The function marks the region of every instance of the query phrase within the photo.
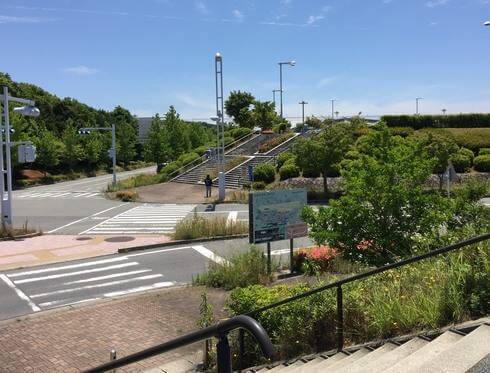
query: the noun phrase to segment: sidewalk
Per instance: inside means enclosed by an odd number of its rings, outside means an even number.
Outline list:
[[[170,237],[164,235],[144,236],[134,236],[132,240],[124,242],[108,242],[109,236],[89,236],[67,235],[45,235],[34,237],[21,240],[9,241],[0,241],[0,271],[4,270],[66,261],[116,253],[121,248],[163,243],[170,241]]]
[[[96,303],[91,303],[34,314],[26,317],[0,322],[0,359],[2,372],[77,372],[108,361],[110,349],[115,348],[119,357],[159,344],[197,329],[200,299],[203,289],[191,287],[180,287]],[[145,360],[117,370],[119,372],[140,372],[189,355],[200,350],[202,345],[199,343]],[[225,317],[224,307],[226,292],[207,288],[208,298],[213,305],[217,319]]]

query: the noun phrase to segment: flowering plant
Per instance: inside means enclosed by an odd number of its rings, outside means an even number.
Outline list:
[[[328,246],[317,246],[319,247],[305,248],[301,249],[294,254],[293,263],[293,270],[297,272],[302,272],[311,275],[326,271],[330,268],[332,261],[338,254],[337,250]]]

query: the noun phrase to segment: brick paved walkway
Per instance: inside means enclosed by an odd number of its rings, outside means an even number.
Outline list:
[[[171,339],[196,329],[199,316],[200,296],[203,290],[198,288],[186,287],[165,290],[93,304],[86,304],[75,308],[50,311],[0,323],[0,372],[76,372],[108,361],[110,348],[116,348],[119,357],[123,356]],[[195,344],[117,370],[120,372],[139,372],[172,361],[199,350],[202,344]],[[226,316],[223,308],[227,293],[217,290],[207,290],[211,302],[214,306],[216,317],[221,318]]]

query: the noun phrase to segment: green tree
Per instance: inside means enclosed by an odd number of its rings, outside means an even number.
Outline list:
[[[111,114],[112,120],[116,127],[117,155],[117,160],[122,164],[126,165],[136,157],[136,150],[135,148],[137,140],[137,120],[133,117],[129,111],[118,105]]]
[[[61,156],[64,150],[64,146],[62,142],[55,137],[51,132],[45,129],[43,129],[39,132],[38,136],[34,141],[37,151],[36,164],[44,171],[45,175],[47,171],[53,169],[59,165]]]
[[[144,157],[147,161],[154,162],[158,163],[158,164],[166,162],[169,160],[169,150],[165,132],[162,119],[156,114],[151,123],[150,128],[148,134],[148,138],[144,145]]]
[[[99,162],[104,158],[103,154],[104,150],[104,145],[101,133],[94,132],[87,136],[85,141],[84,148],[85,159],[92,170],[95,169]]]
[[[64,145],[63,152],[61,156],[62,162],[68,166],[69,170],[73,170],[73,169],[82,158],[82,147],[80,143],[80,139],[72,119],[68,119],[64,130],[62,136],[62,141]]]
[[[267,101],[263,102],[255,101],[253,111],[252,109],[251,115],[254,126],[259,127],[263,130],[269,130],[273,128],[276,123],[280,120],[276,112],[274,103]]]
[[[382,126],[368,134],[363,143],[364,147],[358,158],[349,162],[348,166],[341,172],[344,180],[345,195],[338,200],[332,201],[329,208],[321,208],[317,213],[307,207],[302,215],[310,227],[311,236],[319,243],[327,242],[338,249],[350,260],[379,265],[388,263],[410,255],[415,237],[428,234],[437,234],[439,227],[451,217],[451,206],[448,200],[436,193],[429,194],[424,191],[424,185],[432,170],[434,163],[421,143],[415,141],[392,136],[386,126]]]
[[[168,152],[172,160],[176,159],[182,154],[190,150],[191,144],[187,133],[185,129],[185,125],[178,114],[173,106],[170,106],[169,111],[165,115],[163,122],[163,129],[166,133],[166,139],[168,147]]]
[[[237,124],[241,127],[253,128],[250,115],[251,106],[255,103],[255,99],[253,95],[247,92],[235,91],[231,91],[229,97],[225,103],[225,110],[227,115],[232,117]]]

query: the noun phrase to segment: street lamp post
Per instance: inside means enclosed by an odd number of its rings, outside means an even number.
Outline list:
[[[302,127],[301,131],[303,134],[305,127],[305,105],[308,104],[308,103],[303,100],[304,101],[299,102],[300,105],[302,105]]]
[[[338,119],[339,112],[337,111],[335,111],[336,120],[337,119]]]
[[[333,121],[334,119],[334,105],[335,101],[337,101],[336,99],[332,99],[330,100],[331,102],[331,117]]]
[[[109,149],[109,154],[112,160],[113,181],[112,179],[113,186],[114,184],[115,186],[117,182],[116,167],[116,125],[112,124],[110,128],[106,127],[92,127],[80,128],[78,131],[79,134],[81,134],[85,135],[90,134],[92,130],[107,131],[111,131],[112,141],[112,147],[113,148]]]
[[[294,61],[280,62],[278,63],[280,68],[280,92],[280,117],[283,118],[283,87],[282,70],[282,66],[284,65],[295,66],[296,62],[293,60]]]
[[[0,170],[1,174],[0,181],[1,204],[2,212],[0,222],[1,220],[2,225],[12,225],[12,172],[11,151],[11,147],[13,144],[10,140],[11,129],[9,119],[9,102],[15,102],[23,104],[26,106],[14,108],[13,111],[25,116],[38,117],[40,113],[39,109],[35,107],[35,102],[31,100],[9,96],[8,90],[8,86],[3,86],[3,94],[0,95],[0,99],[3,104],[3,117],[5,124],[0,132]],[[5,195],[5,173],[7,176],[7,192]],[[3,147],[5,143],[5,160],[4,157],[4,152]],[[1,125],[1,116],[0,118],[0,127]],[[4,139],[4,133],[5,135],[5,142]]]
[[[275,99],[276,95],[275,97],[276,92],[280,92],[280,91],[279,89],[275,89],[271,92],[273,92],[273,102],[275,107],[276,105],[276,97]]]
[[[224,170],[224,104],[223,85],[222,62],[222,57],[219,52],[215,54],[215,70],[216,92],[216,108],[217,120],[216,122],[218,146],[218,162],[219,166],[218,189],[218,197],[221,202],[225,199],[226,187],[226,180]]]
[[[419,115],[419,101],[423,99],[422,97],[418,97],[414,100],[416,100],[416,115]]]
[[[447,111],[444,107],[444,109],[442,109],[442,112],[445,117]]]

